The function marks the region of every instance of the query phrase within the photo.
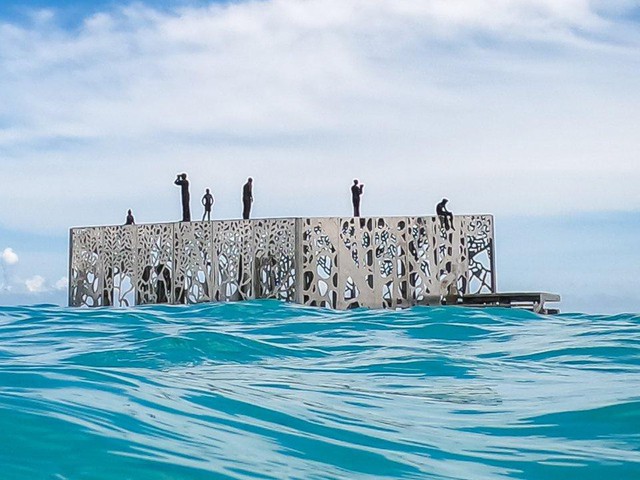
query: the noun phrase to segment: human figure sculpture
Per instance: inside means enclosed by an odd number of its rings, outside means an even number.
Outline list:
[[[445,231],[453,227],[453,216],[452,212],[451,212],[446,209],[446,205],[449,199],[444,198],[436,205],[436,213],[439,218],[440,222],[444,224]]]
[[[215,201],[213,196],[210,192],[210,189],[207,188],[205,193],[201,201],[204,207],[204,211],[202,221],[205,221],[205,215],[210,222],[211,209]]]
[[[127,215],[125,225],[134,225],[135,223],[134,217],[130,208],[127,213]]]
[[[353,210],[354,212],[353,217],[360,217],[360,198],[363,193],[364,184],[359,184],[359,181],[356,179],[354,179],[353,184],[351,188],[352,196]]]
[[[189,183],[186,173],[178,174],[174,184],[181,187],[182,213],[182,221],[187,222],[191,221],[190,210],[190,204]]]
[[[252,191],[252,184],[253,180],[250,176],[247,181],[244,185],[242,194],[243,210],[243,219],[249,219],[250,215],[250,212],[253,200]]]

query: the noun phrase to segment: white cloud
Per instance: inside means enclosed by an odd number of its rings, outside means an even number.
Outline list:
[[[9,265],[16,265],[19,261],[19,257],[11,247],[8,247],[3,250],[1,256],[0,254],[0,259],[4,265],[8,266]]]
[[[52,285],[41,275],[36,274],[30,278],[24,281],[25,286],[27,291],[31,293],[44,293],[54,291],[63,291],[67,289],[68,285],[68,277],[61,277]]]
[[[55,290],[66,290],[68,287],[68,279],[67,277],[63,277],[61,278],[55,282],[54,286]]]
[[[217,200],[214,216],[239,216],[239,189],[248,174],[256,178],[256,215],[326,215],[348,213],[350,180],[358,176],[368,185],[363,204],[364,213],[430,213],[436,201],[446,194],[455,210],[532,213],[640,207],[639,139],[634,128],[640,121],[638,89],[640,34],[624,17],[629,1],[549,0],[380,0],[276,0],[243,2],[162,13],[140,5],[104,12],[87,19],[78,31],[63,30],[50,13],[38,17],[32,25],[0,25],[0,105],[0,145],[7,153],[0,162],[4,173],[0,202],[14,206],[0,212],[0,223],[19,228],[60,229],[79,224],[123,223],[127,208],[133,208],[138,223],[179,218],[178,192],[171,183],[178,170],[190,173],[194,208],[204,187],[211,186]]]
[[[13,277],[13,271],[16,265],[19,261],[19,257],[15,251],[10,247],[6,247],[0,255],[0,290],[10,291],[12,289]]]
[[[44,277],[38,275],[34,275],[34,276],[24,281],[25,285],[28,292],[33,293],[40,293],[45,292],[48,290],[46,286]]]

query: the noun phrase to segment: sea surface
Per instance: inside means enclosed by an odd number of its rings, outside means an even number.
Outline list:
[[[640,315],[601,316],[581,314],[542,316],[520,310],[419,307],[401,311],[358,310],[339,312],[268,301],[188,306],[155,306],[126,309],[73,309],[50,306],[0,307],[0,479],[329,479],[409,478],[414,479],[640,479]]]

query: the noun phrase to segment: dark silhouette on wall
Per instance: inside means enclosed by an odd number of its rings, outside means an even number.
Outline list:
[[[172,280],[172,276],[171,272],[168,267],[164,264],[158,264],[155,268],[157,278],[156,283],[156,303],[169,303],[170,300],[169,295],[171,290]]]
[[[243,187],[242,199],[243,205],[243,219],[249,219],[250,215],[250,212],[253,200],[252,191],[252,184],[253,180],[250,176],[247,181]]]
[[[127,213],[127,215],[125,225],[134,225],[135,223],[134,217],[130,208]]]
[[[446,230],[448,230],[453,227],[453,216],[452,212],[451,212],[446,209],[446,205],[449,199],[443,198],[442,201],[437,204],[436,209],[436,213],[439,218],[441,223],[443,223]]]
[[[213,196],[207,187],[206,192],[202,198],[201,202],[204,207],[204,211],[202,221],[204,221],[206,216],[209,221],[211,220],[210,215],[211,217],[211,210],[213,205],[215,201]]]
[[[149,265],[144,267],[141,276],[142,280],[143,281],[139,283],[139,287],[136,292],[136,304],[138,305],[147,303],[151,302],[150,293],[151,285],[150,281],[152,273],[153,267]]]
[[[105,277],[103,284],[103,306],[113,306],[113,289],[108,287],[109,285],[113,286],[113,268],[110,266],[106,266],[104,273]]]
[[[190,210],[190,204],[189,183],[186,172],[181,174],[178,174],[174,184],[181,187],[182,211],[182,221],[187,222],[191,221]]]
[[[363,193],[364,184],[359,184],[359,181],[356,179],[354,179],[353,184],[351,188],[353,208],[354,212],[353,217],[360,217],[360,197]]]
[[[145,266],[141,275],[142,281],[139,286],[136,296],[136,304],[157,303],[170,303],[169,295],[170,291],[170,286],[172,281],[171,272],[166,264],[161,264],[154,266]],[[155,299],[153,294],[155,291]]]

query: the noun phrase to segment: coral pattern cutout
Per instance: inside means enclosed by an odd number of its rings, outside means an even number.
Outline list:
[[[254,263],[255,267],[254,284],[254,290],[256,298],[274,298],[286,301],[294,301],[296,289],[295,274],[295,219],[272,219],[270,220],[256,220],[252,222],[254,241]]]
[[[114,306],[123,307],[135,305],[135,282],[134,284],[136,257],[136,235],[135,226],[125,226],[121,227],[104,227],[102,244],[103,272],[104,276],[102,302],[104,306]]]
[[[207,302],[212,300],[213,288],[212,239],[212,228],[210,222],[184,222],[175,224],[174,229],[174,251],[175,269],[174,292],[174,302],[179,304]]]
[[[69,280],[69,304],[74,306],[84,305],[94,307],[102,305],[103,282],[102,255],[102,228],[79,228],[71,230],[70,238],[71,246]]]
[[[175,303],[173,292],[174,254],[174,224],[136,225],[137,241],[136,296],[136,304],[146,304]]]
[[[252,220],[235,220],[233,221],[221,221],[213,222],[213,249],[214,281],[214,301],[234,301],[245,300],[254,298],[253,293],[253,237]]]
[[[300,259],[296,272],[299,286],[298,302],[306,305],[336,308],[338,301],[338,218],[304,218],[298,220],[298,248]]]

